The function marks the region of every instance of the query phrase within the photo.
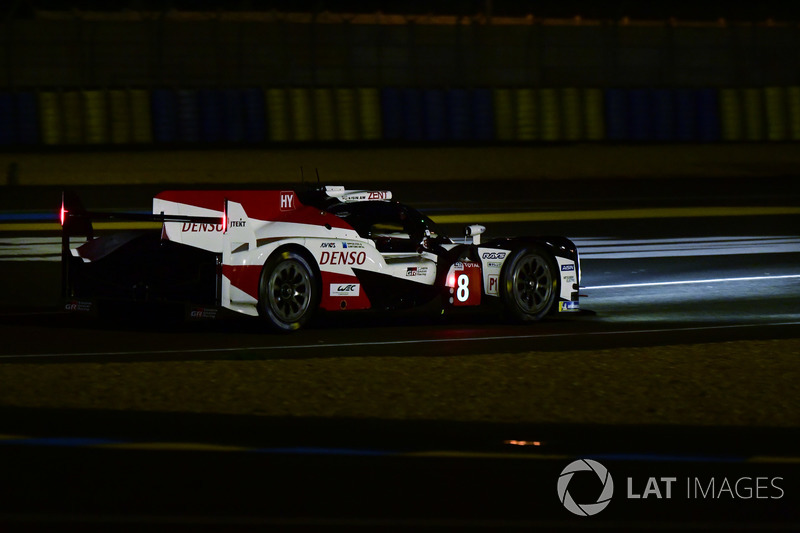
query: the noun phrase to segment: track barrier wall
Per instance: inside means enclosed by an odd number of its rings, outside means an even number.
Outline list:
[[[61,101],[63,116],[63,143],[69,145],[76,145],[85,143],[84,129],[81,97],[81,93],[77,91],[68,91],[61,94]]]
[[[354,89],[346,88],[337,88],[334,92],[336,115],[335,115],[338,128],[337,135],[337,140],[342,141],[355,141],[360,140],[359,128],[357,95]]]
[[[700,142],[775,142],[800,141],[800,86],[774,86],[734,88],[543,88],[521,87],[486,88],[322,87],[195,89],[106,89],[0,92],[0,149],[25,146],[246,145],[290,142],[299,143],[404,142],[421,143],[564,142],[683,143]]]

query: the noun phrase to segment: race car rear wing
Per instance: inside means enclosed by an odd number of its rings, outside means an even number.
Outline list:
[[[205,216],[182,215],[158,213],[107,212],[99,211],[87,211],[77,196],[71,192],[63,191],[59,217],[61,228],[61,258],[62,296],[67,298],[69,290],[69,265],[72,254],[70,247],[70,237],[85,237],[87,242],[94,239],[94,230],[93,221],[156,222],[160,223],[171,222],[222,224],[223,228],[227,226],[227,200],[225,200],[221,217],[215,216],[211,217]]]
[[[226,219],[224,204],[222,217],[216,217],[157,213],[110,212],[94,211],[87,211],[75,195],[63,192],[59,217],[62,230],[62,236],[66,237],[77,236],[85,237],[90,240],[94,232],[92,222],[100,220],[111,221],[175,222],[188,222],[221,224],[225,225]]]

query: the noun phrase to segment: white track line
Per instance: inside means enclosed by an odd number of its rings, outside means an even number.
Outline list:
[[[799,326],[799,322],[756,323],[657,329],[608,331],[599,331],[577,334],[573,332],[531,335],[512,335],[458,338],[446,339],[429,339],[344,343],[277,346],[262,346],[168,350],[152,350],[109,352],[93,352],[26,354],[1,355],[0,359],[19,358],[44,358],[67,357],[100,356],[157,355],[192,353],[220,353],[307,349],[322,349],[356,347],[446,343],[455,342],[475,342],[499,340],[515,340],[585,336],[631,335],[639,334],[670,333],[731,329],[750,327]]]
[[[800,278],[800,274],[795,275],[758,276],[749,277],[725,278],[698,280],[689,280],[662,282],[652,282],[625,284],[593,286],[581,287],[581,290],[620,289],[621,288],[637,288],[663,286],[678,285],[713,283],[749,281],[777,280],[784,279],[796,279]]]
[[[693,257],[727,255],[800,253],[800,239],[796,236],[777,237],[773,236],[748,237],[707,237],[664,239],[640,239],[626,240],[599,238],[573,238],[583,259],[630,259],[664,257]]]

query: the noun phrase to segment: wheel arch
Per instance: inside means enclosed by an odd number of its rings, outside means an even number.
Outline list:
[[[294,252],[304,257],[315,270],[318,275],[320,271],[320,267],[314,255],[304,246],[300,243],[295,241],[280,243],[275,249],[270,252],[264,262],[264,265],[277,254],[287,252]]]
[[[303,257],[309,264],[313,271],[317,284],[317,289],[321,291],[321,270],[317,260],[311,252],[304,246],[298,242],[285,242],[279,244],[267,254],[262,265],[262,271],[272,259],[285,252],[293,252]],[[259,282],[259,301],[262,293],[263,275]]]
[[[562,236],[547,236],[545,237],[515,237],[495,239],[480,244],[480,248],[496,248],[509,250],[513,253],[524,247],[534,246],[538,246],[548,251],[553,255],[557,255],[572,259],[576,256],[576,246],[569,238]]]
[[[285,254],[295,254],[303,259],[308,265],[311,271],[313,284],[316,292],[314,306],[310,314],[315,314],[319,306],[319,302],[322,290],[322,283],[320,267],[316,259],[310,251],[301,244],[297,242],[289,242],[279,244],[268,254],[262,265],[259,279],[257,308],[259,316],[267,318],[266,303],[264,300],[265,290],[265,283],[267,283],[269,273],[267,271],[272,263]],[[291,331],[300,327],[281,328],[276,326],[273,321],[273,326],[282,331]]]

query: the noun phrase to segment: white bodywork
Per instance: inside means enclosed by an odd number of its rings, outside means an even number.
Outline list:
[[[225,267],[263,266],[271,255],[281,246],[295,244],[309,251],[325,279],[327,274],[336,275],[336,279],[355,278],[354,267],[426,285],[434,285],[437,271],[436,256],[428,253],[380,253],[372,240],[363,238],[354,230],[326,227],[315,224],[261,220],[249,217],[241,203],[228,201],[225,215],[227,231],[223,231],[223,225],[171,222],[164,222],[164,237],[171,241],[222,254],[223,273]],[[230,278],[222,273],[220,306],[253,316],[258,316],[258,299],[232,284]],[[155,198],[152,212],[201,217],[223,217],[223,209],[216,210]],[[339,200],[356,201],[391,198],[389,191],[346,191],[342,189]],[[354,281],[355,289],[344,295],[336,287],[342,283],[331,283],[323,287],[323,294],[345,298],[359,296],[358,283]]]

